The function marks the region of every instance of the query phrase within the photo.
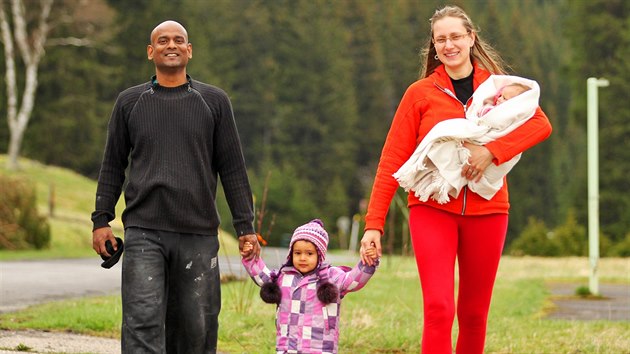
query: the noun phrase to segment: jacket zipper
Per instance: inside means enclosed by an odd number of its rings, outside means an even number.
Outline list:
[[[445,93],[456,100],[458,103],[462,104],[464,113],[464,117],[466,111],[468,102],[469,102],[472,97],[470,97],[466,103],[462,103],[452,91],[446,88],[441,87],[438,83],[434,82],[434,85],[441,91]],[[467,190],[468,190],[467,186],[464,186],[463,191],[464,195],[463,196],[463,202],[461,211],[461,215],[464,215],[465,213],[467,201]]]

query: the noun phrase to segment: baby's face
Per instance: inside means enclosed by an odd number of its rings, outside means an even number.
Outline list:
[[[506,86],[506,87],[502,89],[501,93],[497,99],[496,105],[497,103],[497,105],[502,103],[520,94],[522,90],[519,90],[519,88],[512,86]]]

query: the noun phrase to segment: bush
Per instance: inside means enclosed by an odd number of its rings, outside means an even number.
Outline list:
[[[565,223],[555,228],[553,233],[553,237],[550,241],[556,244],[558,253],[553,256],[586,256],[588,253],[588,238],[586,228],[578,223],[574,211],[570,210],[567,216]]]
[[[575,294],[576,295],[580,297],[588,297],[592,295],[592,294],[588,286],[580,286],[576,289]]]
[[[49,247],[50,243],[50,228],[46,218],[38,215],[37,210],[35,188],[30,184],[23,180],[14,179],[0,175],[0,249],[27,249],[31,248],[40,249]]]
[[[548,230],[544,222],[534,217],[529,217],[527,225],[519,236],[512,243],[509,249],[509,254],[516,256],[530,255],[539,256],[554,256],[559,253],[558,246],[553,240],[553,233]]]
[[[618,243],[611,247],[609,253],[608,251],[607,255],[619,257],[630,257],[630,232],[625,235],[625,238]]]
[[[564,224],[558,226],[553,230],[549,231],[543,222],[533,217],[530,217],[528,224],[521,234],[513,241],[508,250],[508,254],[515,256],[531,255],[534,256],[588,256],[589,250],[589,243],[587,232],[585,227],[578,223],[574,213],[571,209],[568,214]],[[599,238],[599,252],[601,256],[612,256],[625,257],[630,256],[630,232],[626,237],[626,239],[614,245],[605,234],[600,233]]]

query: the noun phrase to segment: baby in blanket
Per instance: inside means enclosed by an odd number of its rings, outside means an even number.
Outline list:
[[[502,186],[504,177],[519,160],[520,154],[500,165],[490,165],[478,182],[461,177],[461,168],[468,160],[470,153],[463,145],[464,141],[482,145],[505,135],[517,128],[533,115],[538,105],[540,89],[535,81],[516,76],[502,75],[493,75],[480,85],[472,96],[472,102],[466,111],[466,118],[458,118],[448,119],[435,125],[420,143],[410,158],[393,176],[406,191],[412,191],[422,201],[427,201],[429,197],[442,204],[448,202],[452,196],[456,199],[464,185],[487,200],[491,199]]]
[[[525,85],[520,83],[515,82],[505,86],[501,89],[494,95],[489,97],[484,100],[484,105],[477,114],[478,118],[488,113],[492,109],[498,105],[531,89],[531,87]]]

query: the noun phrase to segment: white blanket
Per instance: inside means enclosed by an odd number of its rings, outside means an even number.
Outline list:
[[[393,176],[407,192],[412,191],[422,201],[427,201],[429,197],[441,204],[448,202],[451,197],[457,198],[462,188],[468,184],[469,189],[488,200],[492,198],[502,186],[504,177],[520,159],[521,154],[498,166],[491,164],[484,172],[479,182],[469,181],[461,175],[462,166],[467,163],[471,151],[462,146],[464,141],[480,145],[490,142],[507,134],[521,125],[534,114],[537,107],[540,93],[539,85],[535,81],[516,76],[502,75],[493,75],[479,86],[473,95],[471,104],[466,111],[466,118],[454,118],[443,121],[434,126],[420,143],[410,158]],[[518,82],[533,88],[497,106],[480,118],[477,113],[483,108],[484,99],[495,95],[499,89],[512,82]]]

